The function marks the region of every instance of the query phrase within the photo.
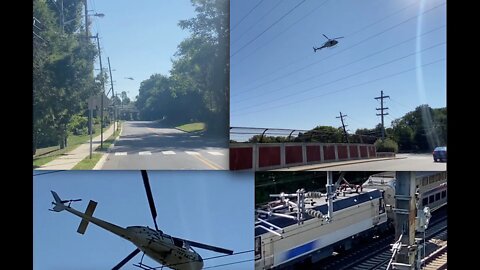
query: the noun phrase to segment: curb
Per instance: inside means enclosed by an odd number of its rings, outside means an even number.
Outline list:
[[[295,167],[288,167],[271,170],[269,171],[307,171],[326,168],[341,166],[343,166],[353,164],[358,164],[371,162],[387,160],[404,159],[408,158],[406,157],[394,157],[390,158],[377,158],[373,159],[359,160],[355,162],[349,162],[339,163],[335,164],[329,163],[318,164],[317,166],[313,165],[309,165],[315,167],[311,167],[302,169],[295,169]],[[310,166],[308,165],[303,165],[306,166]]]
[[[118,136],[114,139],[113,143],[108,148],[106,153],[104,153],[97,163],[92,169],[93,170],[101,170],[101,169],[106,161],[109,154],[111,150],[114,146],[116,142],[121,135],[123,131],[123,123],[120,128],[120,132]]]

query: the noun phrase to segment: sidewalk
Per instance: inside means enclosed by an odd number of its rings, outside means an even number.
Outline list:
[[[351,160],[343,161],[339,161],[322,163],[307,165],[302,165],[282,168],[270,170],[271,171],[305,171],[319,169],[327,168],[332,167],[346,165],[371,162],[386,160],[402,159],[406,159],[408,157],[400,157],[395,157],[375,158],[365,159]]]
[[[85,158],[90,154],[90,141],[82,144],[75,149],[70,152],[66,153],[62,155],[56,159],[49,162],[36,169],[39,170],[70,170],[77,164]],[[104,141],[110,137],[115,132],[112,124],[108,129],[103,131],[103,137]],[[92,149],[94,150],[100,146],[100,140],[101,136],[99,135],[94,137],[92,141]]]

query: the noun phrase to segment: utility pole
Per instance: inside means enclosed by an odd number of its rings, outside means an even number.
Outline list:
[[[115,132],[116,115],[114,92],[113,83],[113,78],[111,68],[109,57],[107,57],[109,69],[110,79],[112,95],[113,107],[113,126]]]
[[[99,40],[99,36],[97,32],[96,36],[92,36],[91,38],[96,38],[99,56],[100,71],[101,77],[102,87],[103,91],[101,93],[101,108],[100,115],[101,119],[100,123],[101,127],[101,135],[100,133],[101,139],[101,144],[100,149],[103,149],[103,105],[104,107],[103,97],[105,93],[105,85],[103,73],[103,69],[102,62],[100,45]]]
[[[381,112],[379,115],[378,113],[375,115],[380,116],[381,116],[382,134],[382,140],[384,140],[385,136],[384,120],[384,116],[387,115],[388,115],[388,113],[384,113],[384,110],[388,110],[388,107],[385,108],[384,105],[383,100],[386,98],[391,98],[388,96],[384,96],[383,94],[383,90],[381,90],[381,96],[379,97],[375,97],[376,100],[380,99],[381,101],[381,108],[376,108],[376,110],[380,110]]]
[[[84,0],[85,12],[84,11],[85,20],[85,24],[86,38],[87,44],[89,40],[90,35],[89,37],[89,31],[88,26],[89,28],[88,19],[88,13],[87,4],[87,0]]]
[[[346,129],[346,126],[349,126],[344,124],[344,119],[342,119],[348,115],[342,115],[341,111],[340,113],[340,116],[335,118],[340,118],[341,120],[342,125],[344,133],[345,140],[348,144],[349,143],[348,136]]]

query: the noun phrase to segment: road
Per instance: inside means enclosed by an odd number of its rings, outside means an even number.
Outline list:
[[[446,171],[446,162],[434,162],[431,154],[397,154],[395,159],[373,160],[366,160],[351,162],[338,162],[326,163],[315,165],[292,167],[286,170],[294,170],[298,171],[302,170],[317,171],[325,171],[329,170],[342,171]]]
[[[114,147],[110,150],[105,162],[101,167],[102,170],[134,170],[143,169],[158,170],[228,170],[228,135],[223,138],[209,138],[199,133],[188,133],[169,127],[164,127],[157,122],[149,121],[128,121],[123,124],[122,132],[119,138],[115,143]]]

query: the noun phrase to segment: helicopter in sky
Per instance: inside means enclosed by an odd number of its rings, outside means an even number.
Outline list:
[[[132,77],[124,77],[125,79],[134,80],[134,78]]]
[[[133,265],[145,270],[158,269],[142,263],[145,254],[163,266],[178,270],[198,270],[203,268],[203,258],[191,247],[196,247],[230,255],[232,255],[234,251],[226,249],[180,238],[169,235],[158,229],[156,221],[157,214],[149,182],[147,171],[143,170],[141,172],[155,228],[155,229],[144,226],[131,226],[124,228],[92,216],[98,202],[90,200],[85,212],[83,213],[69,206],[72,202],[81,200],[61,200],[58,194],[54,191],[51,192],[55,200],[52,204],[54,207],[48,210],[59,212],[65,210],[81,218],[82,218],[77,233],[84,234],[90,222],[123,238],[133,243],[137,248],[124,259],[111,269],[118,270],[141,251],[144,253],[139,263]]]
[[[331,38],[333,39],[328,38],[325,34],[322,34],[327,40],[321,47],[315,48],[315,46],[313,47],[314,51],[315,52],[320,49],[334,46],[338,43],[337,39],[340,39],[344,37]]]

